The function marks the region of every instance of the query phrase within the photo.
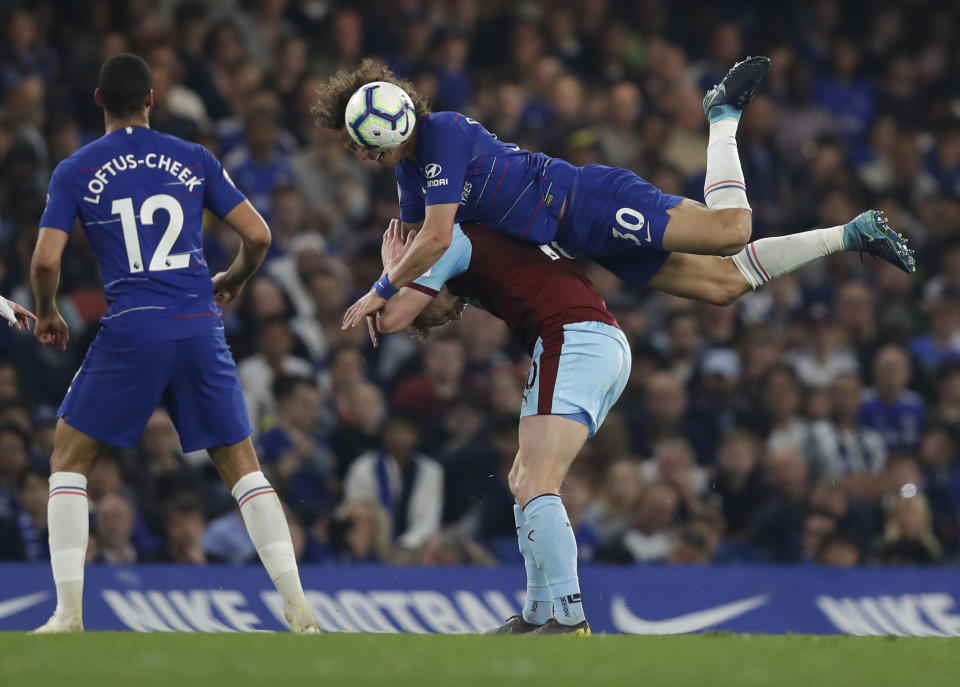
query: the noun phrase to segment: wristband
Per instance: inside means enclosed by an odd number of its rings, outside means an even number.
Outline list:
[[[379,296],[387,300],[388,300],[400,290],[392,285],[387,274],[383,274],[373,286],[373,288]]]

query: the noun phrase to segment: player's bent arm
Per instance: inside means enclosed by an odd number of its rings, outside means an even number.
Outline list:
[[[410,326],[423,309],[429,304],[433,297],[414,288],[406,287],[400,290],[398,294],[391,298],[382,309],[377,318],[377,330],[381,333],[393,333],[401,331]]]
[[[70,236],[66,232],[50,227],[41,227],[39,233],[37,243],[32,257],[30,269],[31,283],[34,294],[35,308],[39,317],[43,318],[52,316],[57,313],[56,298],[59,281],[62,255]]]
[[[256,271],[262,263],[271,244],[271,231],[262,217],[248,200],[244,200],[226,215],[224,221],[241,236],[242,244],[238,254],[228,271],[230,280],[239,283],[245,283]]]
[[[458,203],[427,205],[423,223],[410,249],[388,277],[394,288],[399,288],[421,276],[437,262],[452,242],[454,221],[458,207]],[[414,226],[404,222],[404,229]]]

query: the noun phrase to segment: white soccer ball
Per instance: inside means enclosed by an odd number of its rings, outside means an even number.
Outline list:
[[[366,149],[382,151],[394,149],[402,144],[412,135],[416,122],[415,109],[412,101],[402,88],[388,82],[371,82],[361,87],[353,94],[348,102],[345,115],[346,126],[350,136],[357,144]]]

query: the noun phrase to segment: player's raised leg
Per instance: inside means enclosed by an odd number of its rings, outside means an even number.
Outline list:
[[[691,253],[729,256],[738,253],[749,240],[752,229],[752,214],[747,198],[743,174],[739,158],[736,136],[740,116],[770,67],[770,60],[765,57],[749,57],[732,67],[721,82],[705,95],[703,107],[710,124],[704,194],[705,207],[687,199],[669,211],[670,219],[664,231],[663,248],[672,251]]]
[[[49,481],[48,525],[51,565],[57,593],[57,607],[52,617],[33,633],[41,634],[83,631],[82,604],[85,559],[89,535],[89,510],[86,487],[87,477],[103,446],[100,442],[73,428],[60,419],[55,430],[54,450],[51,459],[51,475]]]
[[[721,305],[732,304],[747,292],[827,255],[845,250],[865,252],[880,258],[909,273],[916,270],[915,258],[905,239],[889,226],[882,212],[870,209],[844,225],[779,237],[766,238],[751,243],[731,259],[673,252],[648,283],[654,288],[675,295]],[[622,264],[613,264],[607,268],[616,273],[619,267],[628,272],[632,266],[625,259]]]
[[[260,468],[251,440],[247,438],[236,444],[208,449],[209,453],[224,481],[237,501],[248,532],[261,560],[283,601],[285,618],[294,633],[313,633],[319,630],[303,592],[289,528],[279,498]]]

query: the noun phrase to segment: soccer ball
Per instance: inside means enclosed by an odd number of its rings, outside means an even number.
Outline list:
[[[372,82],[363,86],[352,95],[346,107],[345,119],[348,132],[352,139],[363,148],[370,150],[391,150],[401,145],[412,135],[416,122],[415,109],[409,96],[398,86],[385,82]]]

